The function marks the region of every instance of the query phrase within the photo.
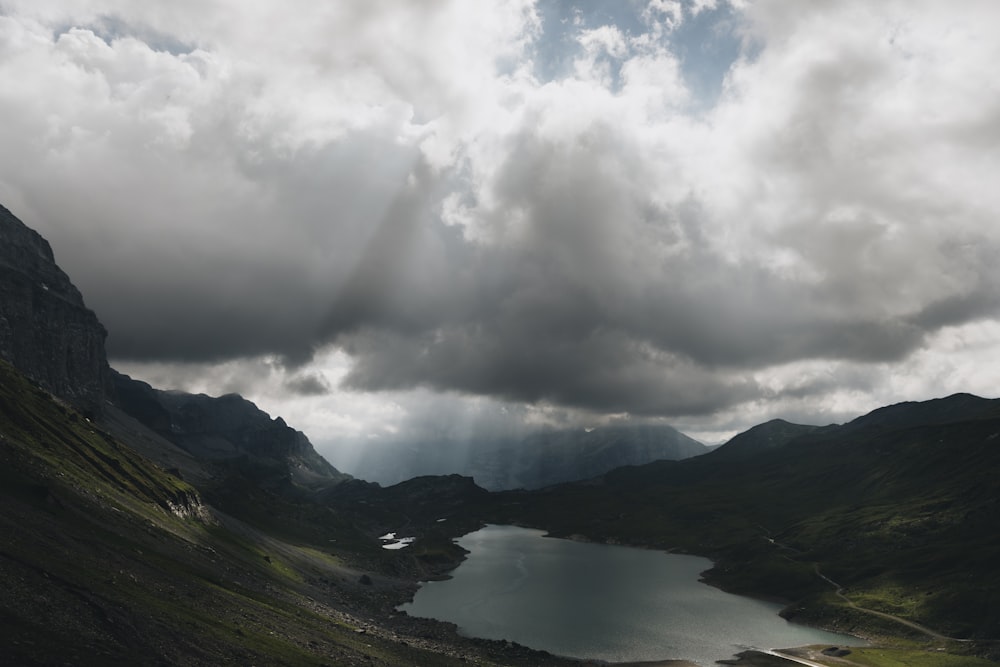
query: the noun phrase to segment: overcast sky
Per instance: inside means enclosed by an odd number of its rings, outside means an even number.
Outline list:
[[[842,421],[882,405],[964,392],[1000,394],[1000,148],[1000,3],[993,0],[640,0],[366,0],[327,2],[260,0],[0,0],[0,202],[51,241],[58,259],[108,329],[113,366],[156,385],[218,394],[236,390],[305,432],[336,465],[347,443],[415,437],[463,437],[524,424],[594,425],[606,419],[662,419],[709,443],[772,417],[815,423]]]

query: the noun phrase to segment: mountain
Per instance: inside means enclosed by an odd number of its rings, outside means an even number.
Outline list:
[[[844,425],[840,433],[855,432],[877,432],[889,429],[952,423],[978,418],[993,413],[997,407],[997,401],[983,398],[966,393],[959,393],[943,398],[920,402],[905,402],[879,408]]]
[[[858,606],[929,626],[942,635],[970,640],[962,649],[996,654],[995,645],[985,641],[1000,637],[1000,609],[994,604],[1000,591],[1000,539],[997,532],[997,476],[1000,471],[1000,401],[960,394],[931,401],[886,406],[842,426],[798,427],[803,433],[779,443],[797,430],[782,424],[765,424],[736,437],[713,454],[675,462],[666,461],[612,471],[597,483],[571,484],[507,497],[508,506],[490,517],[491,523],[513,522],[541,527],[559,535],[578,535],[601,541],[709,555],[716,562],[706,579],[729,590],[756,595],[776,595],[795,602],[785,613],[797,620],[869,635],[922,635],[905,626],[859,611]],[[835,596],[831,580],[845,591],[846,599]]]
[[[781,419],[775,419],[770,421],[757,425],[744,432],[738,434],[712,452],[713,459],[740,460],[750,459],[767,450],[775,448],[780,448],[799,437],[815,431],[820,427],[791,423]]]
[[[104,343],[107,333],[93,312],[87,308],[80,293],[67,276],[56,264],[50,244],[33,230],[29,229],[8,210],[0,205],[0,350],[0,358],[11,363],[50,392],[90,412],[100,412],[111,389],[110,372],[105,353]]]
[[[195,458],[216,464],[238,466],[245,474],[252,474],[259,483],[272,485],[286,483],[306,489],[314,489],[344,481],[352,477],[337,470],[319,455],[303,433],[290,427],[279,417],[273,419],[251,402],[236,394],[215,397],[154,389],[150,385],[113,371],[116,404],[125,412],[165,439],[177,445]]]
[[[480,464],[481,473],[471,475],[489,489],[521,488],[534,489],[564,482],[594,478],[618,467],[643,464],[658,460],[677,460],[700,455],[710,451],[706,446],[667,425],[610,425],[587,430],[562,430],[532,434],[518,443],[504,444],[486,455]]]
[[[664,459],[675,460],[701,455],[711,449],[667,425],[609,425],[591,429],[555,429],[536,432],[517,439],[482,439],[469,443],[459,443],[447,440],[399,445],[367,446],[352,471],[359,477],[385,484],[394,484],[415,476],[451,474],[455,473],[474,478],[479,485],[493,491],[519,488],[534,489],[564,482],[593,478],[621,466],[642,464]]]
[[[50,246],[3,208],[0,218],[0,527],[0,663],[22,666],[136,664],[162,666],[242,664],[293,665],[403,665],[516,664],[565,665],[573,663],[508,643],[459,638],[453,626],[396,614],[393,609],[414,594],[417,578],[440,576],[463,558],[453,538],[480,525],[464,508],[478,508],[489,495],[466,478],[424,478],[386,489],[343,476],[318,455],[304,436],[235,394],[216,398],[161,391],[110,370],[103,350],[104,330],[64,273],[55,265]],[[390,526],[417,538],[406,550],[385,550],[378,538]]]
[[[240,520],[206,503],[195,487],[146,459],[131,447],[28,379],[11,365],[0,360],[0,582],[0,663],[20,667],[134,665],[167,666],[270,665],[420,665],[435,666],[524,664],[569,665],[574,663],[504,643],[459,638],[446,624],[394,614],[394,608],[413,594],[416,576],[438,575],[462,557],[442,522],[435,540],[415,543],[406,551],[384,551],[376,536],[360,530],[327,507],[259,496],[263,512],[292,510],[295,515],[279,517],[309,525],[293,541]],[[459,505],[476,489],[457,479],[446,484],[453,495],[441,497],[436,480],[419,480],[414,488],[394,489],[377,508],[383,521],[400,528],[415,496],[438,518],[442,502]],[[366,488],[361,501],[377,498],[382,489]],[[409,525],[410,534],[421,534],[419,525]]]
[[[274,420],[237,394],[216,398],[158,391],[113,371],[108,364],[104,344],[107,333],[94,313],[86,307],[82,295],[56,263],[50,244],[0,205],[0,356],[47,390],[97,419],[99,414],[109,428],[121,421],[107,413],[116,406],[161,436],[162,440],[146,439],[162,447],[166,442],[178,446],[200,461],[240,463],[245,471],[255,470],[259,481],[265,476],[307,487],[335,483],[349,478],[320,457],[304,434],[288,427],[280,418]],[[155,455],[148,446],[146,455]]]

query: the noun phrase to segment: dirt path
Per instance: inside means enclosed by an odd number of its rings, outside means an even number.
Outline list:
[[[805,665],[809,667],[829,667],[826,664],[820,663],[801,657],[795,656],[775,650],[763,650],[759,652],[769,655],[784,659],[784,660],[798,664]]]
[[[819,564],[814,564],[815,574],[835,588],[835,594],[846,603],[849,607],[865,613],[883,618],[899,623],[924,634],[936,640],[941,641],[968,642],[972,640],[949,637],[936,632],[931,629],[916,623],[891,614],[865,608],[858,605],[847,597],[844,593],[844,587],[820,572]]]
[[[835,590],[835,594],[846,603],[849,607],[867,614],[883,618],[904,625],[938,641],[945,641],[968,642],[972,640],[946,636],[919,624],[891,614],[874,610],[859,606],[844,594],[844,587],[825,575],[820,571],[818,563],[814,563],[814,571],[817,576],[832,586]],[[794,552],[798,551],[781,543],[768,536],[766,531],[764,537],[774,546]],[[784,556],[789,560],[795,561],[792,557]]]

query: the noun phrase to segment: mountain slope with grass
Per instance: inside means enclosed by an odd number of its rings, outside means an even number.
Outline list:
[[[213,466],[217,472],[224,470],[249,476],[262,486],[295,488],[307,492],[338,484],[352,478],[335,468],[318,453],[305,435],[287,425],[281,417],[273,418],[251,402],[236,394],[215,397],[155,389],[146,383],[112,371],[117,406],[128,415],[195,458]]]
[[[0,655],[2,663],[23,666],[66,664],[218,665],[223,664],[315,665],[456,665],[474,661],[484,664],[563,664],[546,656],[500,643],[460,639],[445,625],[399,617],[392,623],[392,607],[406,599],[416,586],[412,577],[392,574],[412,570],[416,555],[381,550],[378,540],[314,505],[308,540],[294,540],[262,530],[207,505],[194,487],[157,466],[0,360],[0,528],[4,537],[0,550]]]
[[[996,604],[1000,590],[1000,540],[997,536],[997,474],[1000,469],[1000,402],[961,394],[942,399],[883,408],[844,425],[811,430],[776,447],[757,448],[754,455],[727,461],[726,446],[705,457],[616,470],[595,483],[568,485],[541,492],[508,496],[509,507],[495,519],[543,526],[564,535],[578,534],[602,541],[680,550],[712,556],[718,562],[707,578],[724,588],[750,594],[780,596],[796,603],[787,610],[789,616],[851,632],[909,634],[905,627],[893,627],[851,608],[833,589],[842,587],[845,597],[859,606],[922,624],[947,637],[982,641],[1000,638],[1000,613]]]
[[[113,373],[104,358],[104,329],[55,262],[48,244],[3,209],[0,214],[0,403],[0,663],[15,665],[347,665],[568,664],[564,661],[504,643],[462,639],[450,625],[396,615],[393,608],[413,595],[418,577],[439,576],[463,557],[450,539],[478,525],[469,519],[437,524],[436,519],[467,505],[466,499],[487,493],[464,480],[428,478],[390,490],[350,480],[317,455],[305,436],[235,395],[217,398],[163,392]],[[417,540],[405,551],[384,550],[378,537],[389,526],[404,526]],[[338,497],[324,495],[350,484]]]

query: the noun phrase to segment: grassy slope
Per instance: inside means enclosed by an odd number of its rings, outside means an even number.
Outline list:
[[[325,539],[309,545],[269,536],[221,514],[215,521],[188,484],[151,464],[0,362],[0,597],[0,663],[24,665],[75,664],[211,665],[228,664],[306,665],[455,665],[475,656],[482,664],[495,664],[476,647],[453,651],[454,643],[399,636],[371,618],[389,608],[399,596],[398,582],[372,572],[373,584],[361,584],[358,571],[345,566],[345,562],[363,560],[365,552],[330,544],[327,539],[339,529],[336,520],[320,529]],[[289,532],[300,533],[310,517],[303,517]]]
[[[906,650],[908,649],[886,650],[870,648],[853,649],[850,657],[851,662],[861,667],[990,667],[996,663],[987,660],[966,656],[944,654],[936,651]]]
[[[798,619],[876,635],[906,635],[904,628],[850,608],[816,570],[841,584],[852,602],[914,620],[951,636],[997,637],[998,549],[995,516],[999,421],[995,416],[959,423],[855,435],[847,441],[818,437],[727,466],[707,458],[622,469],[608,476],[602,485],[577,484],[531,494],[513,493],[481,498],[456,479],[450,489],[423,480],[325,505],[276,497],[248,486],[217,489],[212,499],[271,535],[237,522],[203,520],[197,492],[184,482],[156,467],[0,363],[0,581],[0,657],[13,664],[235,664],[456,664],[459,659],[422,649],[448,650],[447,645],[401,639],[359,617],[359,610],[392,608],[374,599],[399,596],[391,590],[358,583],[356,567],[407,574],[455,561],[449,538],[456,525],[472,528],[480,518],[540,525],[558,533],[707,554],[718,560],[711,579],[730,590],[793,598]],[[412,561],[378,549],[367,536],[374,530],[403,528],[406,521],[440,530],[412,548]],[[933,643],[913,632],[911,649],[857,654],[875,666],[935,655],[919,649]],[[950,651],[967,652],[982,646],[950,642]],[[359,624],[378,631],[357,634]]]

